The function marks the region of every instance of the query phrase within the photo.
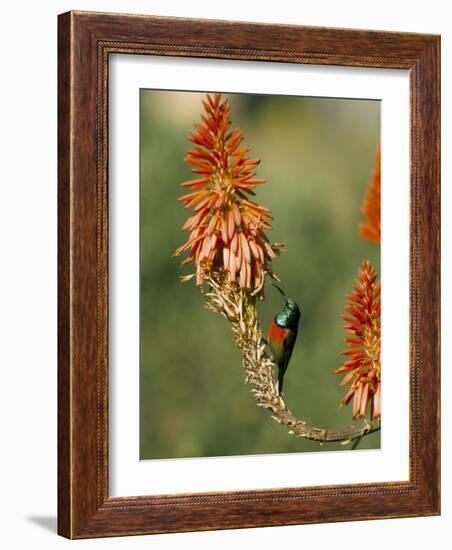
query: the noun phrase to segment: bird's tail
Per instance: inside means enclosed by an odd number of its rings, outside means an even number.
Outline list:
[[[278,371],[278,385],[277,389],[278,391],[278,395],[282,395],[283,387],[283,383],[284,373],[281,368]]]

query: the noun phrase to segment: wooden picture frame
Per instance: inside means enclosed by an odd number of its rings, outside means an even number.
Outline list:
[[[59,211],[58,274],[59,302],[58,329],[58,531],[63,537],[79,538],[250,527],[432,515],[440,514],[440,376],[439,371],[440,255],[440,123],[440,37],[431,35],[200,20],[82,12],[69,12],[59,16],[58,107],[58,207]],[[115,53],[270,61],[275,62],[406,69],[410,72],[411,141],[410,224],[410,449],[408,481],[263,490],[138,497],[110,497],[108,487],[108,80],[109,55]]]

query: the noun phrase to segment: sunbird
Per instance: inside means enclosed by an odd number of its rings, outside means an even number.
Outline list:
[[[269,326],[268,341],[274,360],[278,367],[278,394],[282,396],[283,386],[283,381],[292,353],[297,338],[300,315],[300,310],[296,302],[286,296],[282,289],[273,283],[271,283],[281,294],[285,300],[284,308],[274,317]]]

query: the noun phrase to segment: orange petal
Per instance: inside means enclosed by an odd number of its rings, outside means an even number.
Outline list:
[[[353,416],[356,418],[359,414],[361,401],[361,397],[363,389],[363,385],[359,384],[356,392],[354,396],[353,405]]]
[[[346,338],[346,341],[349,346],[353,346],[362,344],[362,339],[360,338]]]
[[[246,287],[249,288],[251,287],[251,267],[250,263],[246,262],[245,266],[246,268]]]
[[[225,269],[228,270],[229,266],[229,255],[230,253],[229,248],[225,247],[223,249],[223,264]]]
[[[261,178],[250,178],[246,180],[246,183],[254,185],[257,185],[262,184],[266,182],[266,180]]]
[[[233,254],[237,253],[238,245],[238,240],[237,233],[234,233],[230,245],[231,243],[231,250],[235,253]]]
[[[273,259],[274,258],[276,258],[276,254],[268,243],[264,242],[264,244],[265,250],[268,256]]]
[[[340,385],[340,387],[342,387],[349,383],[354,376],[356,374],[352,371],[350,371],[344,378],[341,382]]]
[[[352,356],[355,359],[361,358],[365,357],[365,353],[364,351],[360,349],[355,348],[353,349],[348,349],[341,352],[341,356],[342,355]]]
[[[208,172],[212,172],[213,168],[210,164],[202,161],[197,158],[192,153],[188,153],[184,159],[184,161],[192,165],[195,165],[207,170]]]
[[[237,244],[237,245],[235,253],[237,257],[237,269],[239,269],[242,261],[242,248],[241,244],[240,235],[239,236],[236,232],[237,238],[236,240]]]
[[[222,195],[220,195],[214,206],[215,209],[221,209],[225,201],[224,196]]]
[[[229,271],[231,274],[232,280],[235,281],[236,267],[236,259],[235,255],[232,250],[230,250],[229,259]]]
[[[255,240],[249,240],[248,244],[249,244],[251,251],[253,255],[256,259],[259,259],[259,253],[257,247],[257,246],[254,241]]]
[[[233,182],[234,187],[247,191],[251,191],[253,188],[253,186],[251,184],[238,182],[235,180],[233,180],[232,184]]]
[[[241,217],[239,209],[237,203],[233,203],[232,206],[232,210],[234,218],[235,223],[238,227],[240,225],[241,221]]]
[[[367,406],[369,389],[369,385],[367,382],[364,386],[361,397],[360,410],[360,412],[359,410],[361,416],[365,416]]]
[[[375,392],[373,400],[373,418],[375,418],[379,416],[381,416],[381,384],[379,383]]]
[[[261,281],[262,273],[261,267],[258,261],[256,259],[254,262],[254,270],[256,282],[256,286],[260,286],[259,285]]]
[[[211,200],[211,196],[210,194],[205,198],[196,206],[195,211],[198,211],[205,207],[209,202]]]
[[[235,231],[235,225],[234,216],[232,210],[229,210],[228,213],[228,233],[229,241],[230,239],[231,241]]]
[[[229,242],[228,239],[227,226],[227,222],[225,218],[226,217],[222,217],[221,222],[221,234],[223,242],[226,244]]]
[[[208,177],[204,177],[202,178],[194,179],[185,181],[179,184],[183,187],[193,187],[193,188],[207,185],[209,183],[209,179]]]
[[[211,235],[216,228],[216,224],[218,219],[219,213],[217,210],[212,216],[209,222],[207,229],[207,234],[210,235]]]
[[[210,236],[206,235],[204,238],[200,254],[200,259],[208,255],[210,240]]]
[[[352,386],[345,395],[341,402],[346,405],[355,394],[356,392],[356,387]]]
[[[247,239],[246,238],[243,232],[241,234],[240,232],[241,245],[243,252],[247,262],[250,263],[251,261],[251,257],[250,250]]]
[[[243,202],[245,204],[251,208],[258,211],[270,213],[270,209],[253,201],[247,200],[249,199],[244,199]]]
[[[243,261],[241,265],[240,272],[240,277],[239,282],[241,287],[244,288],[246,287],[246,262]]]
[[[177,199],[180,202],[182,202],[186,204],[191,202],[194,198],[201,198],[207,195],[209,191],[210,190],[203,189],[201,190],[197,190],[191,193],[182,196]]]
[[[189,240],[182,246],[177,249],[177,255],[179,255],[186,250],[191,247],[198,241],[203,238],[202,234],[201,236],[196,237]]]

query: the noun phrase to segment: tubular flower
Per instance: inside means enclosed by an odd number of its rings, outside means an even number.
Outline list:
[[[256,294],[262,290],[266,273],[272,276],[271,263],[281,248],[280,244],[270,244],[263,230],[270,229],[270,210],[250,199],[256,187],[266,181],[256,177],[255,170],[260,161],[247,156],[251,148],[242,146],[243,133],[240,128],[231,129],[231,115],[228,100],[219,94],[205,96],[203,102],[204,112],[201,116],[202,122],[197,124],[189,139],[193,146],[184,159],[191,166],[196,178],[180,183],[184,187],[190,188],[191,192],[177,199],[188,209],[193,209],[193,213],[181,228],[189,233],[188,240],[174,252],[177,256],[187,251],[188,255],[182,264],[195,263],[196,273],[181,278],[187,280],[196,275],[196,285],[202,286],[206,278],[216,271],[225,273],[229,282],[235,281],[243,288],[251,289]]]
[[[380,205],[381,199],[381,193],[380,189],[381,183],[381,160],[380,145],[378,144],[375,155],[374,166],[369,185],[362,204],[361,213],[367,220],[360,222],[359,226],[360,236],[376,244],[380,243],[380,225],[381,209]]]
[[[341,353],[348,358],[342,366],[334,372],[339,373],[346,373],[340,385],[344,386],[351,383],[341,402],[343,404],[348,404],[353,397],[353,417],[357,419],[366,417],[367,405],[371,404],[370,413],[372,420],[381,416],[381,361],[380,354],[381,336],[380,315],[381,311],[380,284],[376,279],[377,275],[370,263],[366,259],[360,268],[351,294],[346,297],[349,303],[345,308],[346,315],[340,315],[345,322],[344,330],[350,336],[346,336],[347,349]]]

